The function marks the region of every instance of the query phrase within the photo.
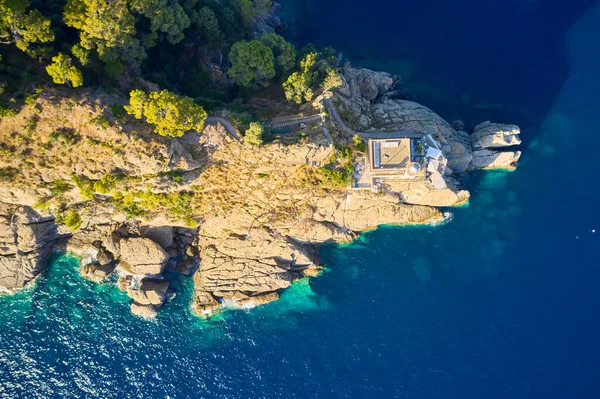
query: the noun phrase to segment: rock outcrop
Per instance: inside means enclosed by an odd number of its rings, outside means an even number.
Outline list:
[[[59,237],[53,217],[42,217],[30,207],[11,205],[0,203],[0,291],[13,292],[23,287],[37,276],[42,270],[47,258],[51,252],[55,243]]]
[[[169,281],[165,279],[159,279],[143,278],[138,289],[127,289],[126,292],[135,302],[130,306],[132,313],[144,317],[151,317],[155,315],[162,306],[167,296],[169,285]]]
[[[170,295],[166,270],[192,275],[195,283],[194,312],[208,316],[225,306],[246,308],[278,299],[281,291],[301,277],[317,275],[321,269],[316,248],[320,243],[351,241],[357,234],[384,224],[408,225],[439,222],[444,218],[438,207],[462,204],[470,197],[452,176],[478,168],[504,167],[515,164],[521,152],[505,151],[505,147],[520,144],[518,127],[488,123],[477,125],[472,135],[461,129],[457,130],[432,111],[416,102],[398,100],[393,88],[396,78],[386,73],[346,67],[343,74],[344,83],[330,100],[340,112],[333,114],[332,123],[338,124],[336,145],[342,145],[358,132],[392,132],[424,133],[435,148],[440,149],[436,180],[417,179],[386,182],[379,192],[352,190],[318,166],[331,163],[346,180],[352,157],[336,154],[328,129],[312,129],[300,143],[270,143],[257,148],[245,144],[234,131],[229,134],[217,119],[206,125],[202,132],[189,132],[177,139],[158,136],[137,121],[111,120],[111,128],[101,128],[90,122],[101,114],[101,106],[91,108],[86,101],[76,105],[40,98],[41,111],[34,113],[38,121],[31,149],[25,148],[12,132],[24,126],[35,111],[27,107],[9,123],[0,119],[0,140],[9,141],[16,152],[30,151],[36,165],[16,165],[23,169],[22,178],[0,181],[0,200],[29,205],[43,197],[50,212],[65,215],[65,210],[79,210],[82,222],[63,247],[85,257],[81,275],[97,282],[117,272],[119,285],[132,299],[131,311],[138,316],[153,317]],[[24,285],[38,274],[59,234],[52,218],[39,217],[31,208],[0,204],[0,289],[11,291]],[[51,144],[48,137],[65,123],[76,133],[67,151]],[[0,155],[0,168],[11,169],[13,160]],[[97,102],[106,108],[114,99]],[[64,163],[51,162],[59,157]],[[144,215],[143,223],[135,215]],[[55,117],[64,113],[66,120]]]
[[[521,144],[520,134],[520,130],[518,126],[492,123],[490,121],[486,121],[475,126],[471,135],[473,152],[473,158],[472,167],[476,169],[483,169],[506,168],[511,169],[515,167],[521,155],[521,151],[500,151],[496,150]]]
[[[162,273],[169,259],[168,253],[157,243],[147,238],[124,238],[120,240],[119,244],[120,260],[128,265],[124,268],[128,268],[133,274],[154,276]]]
[[[321,268],[317,253],[316,245],[329,241],[349,241],[358,233],[385,224],[415,224],[440,221],[444,218],[435,207],[404,205],[396,195],[383,195],[362,191],[352,191],[315,198],[307,208],[289,221],[284,220],[276,221],[268,214],[253,218],[244,213],[233,213],[225,217],[211,218],[199,227],[200,268],[194,276],[196,295],[192,306],[195,312],[202,315],[211,315],[224,304],[237,307],[249,307],[277,299],[281,290],[287,288],[298,278],[316,275]]]
[[[397,132],[429,134],[441,144],[451,172],[461,174],[475,169],[514,168],[521,154],[519,151],[499,151],[498,149],[520,144],[520,129],[514,125],[495,124],[488,121],[475,126],[471,135],[463,130],[457,130],[427,107],[415,102],[393,98],[393,80],[388,74],[362,69],[347,67],[343,70],[343,86],[335,90],[333,101],[350,129],[340,129],[349,136],[359,132]],[[410,198],[409,194],[403,197]]]

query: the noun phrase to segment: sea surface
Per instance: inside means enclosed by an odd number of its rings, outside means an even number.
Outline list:
[[[218,319],[203,321],[192,316],[188,308],[193,291],[191,278],[173,276],[177,296],[168,302],[154,321],[145,321],[129,314],[129,299],[111,283],[97,285],[79,278],[76,258],[55,255],[44,275],[32,286],[12,297],[0,297],[0,398],[459,398],[600,398],[600,128],[600,6],[584,2],[490,1],[410,3],[374,0],[354,4],[347,1],[282,1],[290,26],[289,37],[296,41],[330,44],[340,49],[358,65],[377,66],[398,74],[409,64],[415,75],[410,79],[416,98],[448,118],[459,117],[470,123],[484,117],[523,125],[524,154],[516,172],[482,172],[466,176],[463,183],[473,193],[469,206],[452,210],[453,221],[438,227],[382,227],[345,246],[327,245],[320,250],[327,271],[319,278],[299,281],[286,291],[280,301],[247,311],[227,311]],[[490,113],[474,107],[478,101],[503,103],[503,108]],[[437,101],[431,89],[443,93]]]

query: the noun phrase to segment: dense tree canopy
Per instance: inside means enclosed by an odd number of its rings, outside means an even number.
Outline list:
[[[155,132],[163,136],[178,137],[182,136],[186,131],[191,130],[202,131],[207,114],[203,108],[195,103],[190,97],[181,97],[171,92],[164,90],[147,94],[140,90],[133,90],[130,94],[130,105],[125,107],[126,111],[138,119],[145,117],[146,121],[151,124],[156,125]]]
[[[271,0],[254,0],[254,9],[255,15],[260,16],[262,16],[267,13],[270,12],[273,5]]]
[[[145,52],[135,34],[136,34],[135,19],[130,11],[126,0],[115,0],[111,1],[99,0],[68,0],[64,13],[64,20],[67,25],[79,30],[81,48],[89,50],[95,50],[102,61],[106,62],[119,59],[137,65],[145,56]]]
[[[314,95],[312,87],[314,78],[313,69],[317,59],[318,54],[315,52],[309,53],[300,61],[300,71],[293,72],[283,84],[286,97],[289,101],[299,104],[310,101]]]
[[[229,54],[229,58],[232,65],[228,72],[230,77],[240,86],[267,86],[269,80],[273,78],[276,74],[275,72],[273,52],[259,40],[254,40],[247,42],[238,42],[233,45]]]
[[[285,92],[286,98],[291,102],[299,104],[312,100],[315,90],[319,89],[328,90],[342,85],[342,81],[341,76],[337,69],[340,61],[340,56],[336,55],[333,49],[327,48],[320,52],[314,51],[314,46],[310,45],[300,53],[304,54],[300,61],[298,71],[293,72],[283,84]]]
[[[184,9],[177,0],[130,0],[132,9],[137,11],[151,20],[151,31],[154,33],[159,32],[165,34],[167,41],[174,44],[180,42],[184,37],[183,30],[190,26],[190,21]]]
[[[52,63],[46,67],[46,70],[56,84],[66,84],[74,88],[83,85],[83,75],[79,69],[72,65],[72,59],[60,52],[58,55],[52,58]]]
[[[266,34],[260,37],[261,42],[272,50],[275,60],[275,66],[279,76],[284,76],[295,67],[296,57],[294,46],[286,41],[283,37],[274,33]]]
[[[200,9],[197,15],[197,23],[199,26],[201,31],[207,39],[211,42],[216,42],[220,39],[221,33],[219,27],[219,23],[217,18],[213,10],[210,7],[206,6]]]
[[[50,26],[50,20],[46,18],[37,10],[28,10],[30,3],[26,0],[0,0],[0,43],[7,44],[15,44],[21,51],[30,52],[30,46],[35,43],[44,43],[54,41],[54,34]]]

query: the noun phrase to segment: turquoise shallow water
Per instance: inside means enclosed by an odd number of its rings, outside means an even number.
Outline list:
[[[600,323],[597,318],[600,295],[600,232],[600,215],[597,171],[600,136],[597,126],[600,59],[596,50],[600,24],[600,6],[594,7],[561,38],[565,77],[558,79],[547,109],[525,133],[524,156],[516,172],[483,172],[464,177],[464,185],[473,193],[469,206],[452,210],[455,220],[441,227],[383,227],[346,246],[327,245],[321,248],[321,257],[328,269],[321,277],[297,283],[277,302],[247,311],[228,311],[221,319],[204,322],[190,315],[188,306],[193,291],[190,279],[176,278],[176,295],[151,323],[130,315],[128,298],[112,284],[96,285],[79,278],[75,259],[57,256],[36,284],[13,297],[0,297],[0,397],[5,398],[185,398],[364,397],[459,398],[599,398]]]

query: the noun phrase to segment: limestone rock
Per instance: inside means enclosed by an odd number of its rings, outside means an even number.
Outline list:
[[[141,236],[149,239],[155,242],[160,245],[164,249],[170,247],[173,243],[174,228],[171,226],[142,226],[139,230]]]
[[[95,281],[100,281],[104,279],[110,275],[116,268],[117,262],[114,261],[107,264],[94,263],[90,263],[83,266],[81,270],[81,275],[85,278]]]
[[[162,273],[166,264],[169,259],[168,253],[158,244],[147,238],[123,238],[120,242],[120,253],[121,259],[127,263],[134,274],[157,275]]]
[[[107,265],[114,261],[114,258],[113,254],[103,247],[99,247],[96,255],[96,259],[100,265]]]
[[[274,292],[270,292],[247,296],[245,294],[242,298],[236,299],[234,297],[234,305],[239,308],[247,309],[251,308],[268,303],[278,300],[280,296],[279,292],[275,291]]]
[[[484,149],[473,152],[473,167],[477,169],[514,169],[521,155],[521,151],[505,151],[501,152]]]
[[[521,140],[519,137],[520,131],[519,127],[515,125],[498,124],[487,121],[475,126],[471,136],[473,148],[474,150],[506,147],[521,144]]]
[[[158,309],[153,305],[144,305],[134,302],[130,307],[131,313],[137,316],[138,316],[146,318],[151,318],[156,316],[158,311]]]
[[[58,237],[57,229],[53,217],[42,217],[31,208],[26,206],[22,207],[0,203],[0,291],[12,292],[23,287],[40,273]]]
[[[442,149],[444,154],[448,161],[447,166],[455,173],[460,174],[468,172],[471,169],[472,159],[473,161],[471,138],[467,132],[459,130]]]
[[[199,273],[194,274],[195,290],[195,294],[194,299],[192,303],[192,311],[196,314],[200,316],[205,317],[212,315],[221,305],[219,301],[209,292],[205,290],[198,284],[201,284],[201,279]]]
[[[169,285],[169,280],[163,279],[157,279],[143,278],[139,289],[128,289],[126,292],[135,302],[141,305],[162,305],[166,297]]]
[[[347,96],[350,96],[356,99],[364,99],[368,101],[372,101],[390,89],[393,83],[393,81],[390,74],[383,72],[376,72],[368,69],[347,67],[343,72],[343,77],[344,85],[338,90]]]

